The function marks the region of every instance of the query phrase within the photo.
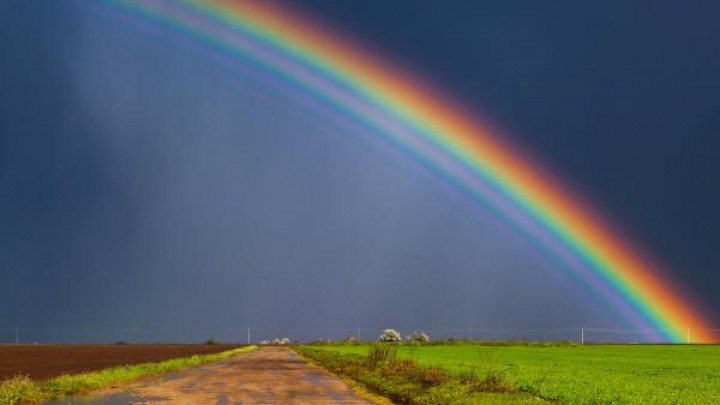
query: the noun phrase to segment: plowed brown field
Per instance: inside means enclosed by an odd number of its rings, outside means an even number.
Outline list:
[[[198,354],[209,354],[230,350],[239,346],[235,345],[84,345],[0,345],[0,380],[6,379],[19,374],[29,376],[35,379],[47,379],[58,375],[92,371],[115,366],[159,361]]]

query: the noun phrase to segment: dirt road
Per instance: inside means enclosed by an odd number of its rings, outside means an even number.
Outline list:
[[[85,405],[108,404],[216,404],[221,405],[274,404],[373,404],[369,400],[362,398],[337,377],[331,375],[321,368],[303,361],[293,352],[286,348],[278,347],[266,347],[219,362],[193,368],[133,384],[122,392],[102,397],[64,400],[52,404],[81,404]]]

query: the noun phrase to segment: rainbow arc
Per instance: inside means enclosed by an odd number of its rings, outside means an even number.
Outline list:
[[[693,328],[693,342],[714,341],[708,321],[656,264],[637,253],[638,249],[612,225],[576,195],[558,178],[514,145],[510,145],[497,130],[474,118],[474,114],[447,95],[376,53],[362,47],[300,12],[267,1],[203,0],[170,1],[105,0],[110,6],[129,16],[167,27],[180,36],[191,38],[204,47],[244,64],[249,64],[275,78],[293,91],[306,93],[368,133],[415,157],[466,195],[490,210],[498,217],[562,262],[568,276],[581,281],[600,295],[633,326],[646,330],[651,339],[684,343],[688,328]]]

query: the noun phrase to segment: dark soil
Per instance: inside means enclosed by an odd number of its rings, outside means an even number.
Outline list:
[[[95,345],[77,344],[79,345],[0,345],[0,380],[7,379],[19,374],[29,376],[34,379],[47,379],[60,375],[92,371],[115,366],[159,361],[198,354],[210,354],[230,350],[239,346],[235,345]]]

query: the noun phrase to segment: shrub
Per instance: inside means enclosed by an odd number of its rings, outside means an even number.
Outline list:
[[[28,376],[16,376],[11,379],[3,381],[0,381],[0,404],[11,404],[9,405],[19,404],[22,402],[33,402],[42,399],[42,394],[37,384],[35,384]]]
[[[420,331],[414,331],[412,334],[407,337],[407,340],[412,342],[425,343],[430,342],[430,337],[427,333]]]
[[[402,340],[401,334],[396,330],[394,329],[386,329],[383,333],[378,339],[384,342],[398,342]]]
[[[380,363],[394,362],[396,358],[397,348],[393,346],[389,346],[378,344],[376,344],[371,346],[369,351],[366,357],[366,366],[371,370],[376,368]]]

